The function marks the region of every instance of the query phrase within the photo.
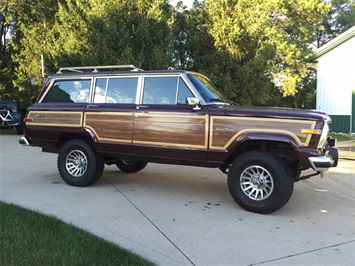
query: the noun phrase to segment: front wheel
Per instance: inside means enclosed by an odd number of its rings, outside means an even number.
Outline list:
[[[249,211],[264,214],[271,213],[283,207],[289,200],[292,194],[294,185],[292,173],[286,164],[273,154],[265,151],[251,151],[237,157],[233,163],[228,175],[228,185],[230,193],[239,206]]]
[[[124,172],[131,173],[137,172],[145,168],[147,164],[146,162],[133,161],[127,160],[121,160],[117,162],[116,165],[120,170]]]
[[[88,143],[82,140],[75,139],[67,142],[63,145],[58,154],[57,166],[60,174],[63,180],[68,184],[72,186],[82,187],[90,185],[96,182],[101,176],[103,172],[104,166],[104,161],[100,155],[96,153]]]

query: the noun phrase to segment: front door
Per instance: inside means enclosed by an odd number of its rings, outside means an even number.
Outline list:
[[[207,159],[208,137],[208,110],[200,107],[196,108],[187,104],[187,97],[194,97],[181,77],[177,76],[168,77],[150,76],[146,76],[144,80],[141,103],[137,107],[134,116],[133,141],[133,153],[146,157],[149,156],[152,161],[172,160],[181,161],[204,161]]]

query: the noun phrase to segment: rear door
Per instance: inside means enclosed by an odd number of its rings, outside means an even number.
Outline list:
[[[139,75],[135,76],[112,76],[96,77],[94,80],[94,86],[91,104],[88,105],[85,111],[84,118],[84,128],[85,128],[93,133],[100,144],[102,151],[109,153],[118,153],[123,154],[131,152],[132,144],[133,114],[136,106],[137,94],[137,90],[140,79]]]
[[[168,160],[185,161],[205,161],[207,157],[208,133],[208,110],[201,107],[197,108],[187,104],[187,97],[194,97],[182,77],[177,75],[167,76],[150,76],[143,77],[141,97],[140,103],[137,107],[134,114],[133,143],[133,153],[145,157],[149,156],[153,162],[155,157],[157,161]]]

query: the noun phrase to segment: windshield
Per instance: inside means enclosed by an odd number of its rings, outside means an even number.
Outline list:
[[[199,93],[207,104],[216,103],[225,103],[226,101],[225,97],[222,94],[222,93],[217,90],[210,81],[209,79],[202,75],[196,74],[188,74],[188,76],[191,81]]]

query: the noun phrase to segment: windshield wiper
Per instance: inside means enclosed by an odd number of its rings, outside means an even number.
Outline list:
[[[225,102],[221,100],[222,99],[216,98],[212,98],[207,101],[209,102]]]

